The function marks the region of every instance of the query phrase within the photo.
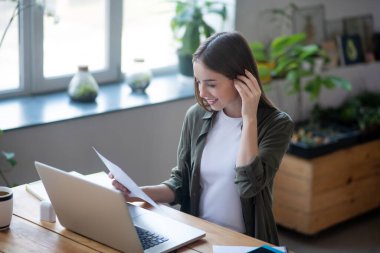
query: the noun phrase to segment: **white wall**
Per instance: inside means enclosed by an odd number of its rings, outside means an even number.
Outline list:
[[[7,176],[12,183],[21,184],[37,180],[38,176],[33,166],[33,162],[37,160],[69,171],[74,170],[86,174],[105,170],[105,168],[91,147],[95,147],[105,156],[122,168],[127,169],[128,173],[140,184],[152,184],[161,182],[169,176],[170,169],[176,164],[176,153],[181,127],[186,110],[191,104],[195,103],[193,99],[184,100],[111,113],[39,126],[9,131],[5,133],[1,140],[1,149],[16,152],[18,165],[7,172]],[[4,166],[3,161],[0,166]],[[4,183],[0,180],[0,185]]]
[[[244,34],[249,41],[258,40],[263,41],[266,34],[271,27],[268,27],[268,22],[263,22],[263,16],[260,14],[265,10],[273,8],[282,8],[291,2],[300,7],[313,6],[321,4],[324,4],[325,8],[325,20],[332,20],[359,15],[372,14],[374,21],[374,30],[380,32],[380,1],[376,0],[296,0],[236,0],[236,29]]]

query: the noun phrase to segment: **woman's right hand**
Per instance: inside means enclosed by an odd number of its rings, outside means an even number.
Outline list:
[[[115,179],[112,173],[109,173],[108,175],[112,180],[112,185],[123,194],[124,197],[127,202],[130,202],[143,201],[139,198],[135,197],[131,197],[130,195],[131,193],[128,188],[127,188]]]
[[[140,189],[154,201],[156,202],[165,203],[170,203],[174,201],[175,199],[175,195],[173,191],[167,186],[163,184],[158,185],[144,186],[140,187]],[[143,201],[145,201],[140,198],[130,196],[131,193],[129,189],[124,186],[114,178],[113,174],[109,173],[108,175],[112,180],[112,185],[122,193],[124,197],[127,202],[134,202],[139,201],[137,202]]]
[[[261,89],[259,84],[257,80],[253,74],[247,70],[245,70],[245,75],[239,75],[234,82],[236,88],[242,100],[242,111],[243,125],[247,123],[246,121],[254,120],[256,123],[257,119],[257,112],[258,106],[261,96]]]

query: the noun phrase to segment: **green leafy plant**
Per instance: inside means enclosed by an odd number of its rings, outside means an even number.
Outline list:
[[[329,108],[316,110],[316,111],[312,113],[317,113],[316,117],[322,121],[336,121],[340,124],[354,127],[362,131],[370,131],[373,129],[379,129],[380,125],[380,93],[366,92],[362,93],[357,95],[346,100],[342,105],[337,108]]]
[[[338,87],[347,90],[351,90],[351,84],[346,80],[340,77],[329,75],[323,75],[318,71],[316,71],[317,64],[329,62],[329,58],[326,54],[318,45],[314,44],[305,45],[306,34],[300,32],[299,34],[287,35],[276,37],[267,48],[260,42],[256,41],[251,43],[251,49],[256,58],[261,78],[265,81],[269,82],[274,78],[285,78],[289,81],[288,94],[295,94],[299,93],[303,90],[307,92],[311,100],[317,100],[323,86],[328,89],[333,89]]]
[[[14,167],[16,164],[16,160],[14,159],[15,155],[13,152],[11,152],[1,151],[0,155],[1,159],[4,159],[10,166]],[[7,179],[2,168],[0,168],[0,176],[5,183],[8,187],[11,187],[11,185],[9,181]],[[0,136],[3,135],[3,132],[0,128]]]
[[[378,138],[380,127],[380,93],[368,92],[364,92],[353,97],[349,98],[341,105],[335,108],[321,108],[318,106],[314,107],[309,118],[314,120],[314,123],[306,122],[299,124],[292,137],[291,143],[308,147],[314,147],[335,142],[349,138],[357,138],[358,134],[363,139],[367,139]]]
[[[180,72],[185,75],[190,76],[192,75],[192,64],[191,60],[192,55],[204,39],[215,33],[215,29],[205,21],[205,16],[213,14],[221,18],[223,23],[227,17],[227,11],[226,4],[222,2],[217,1],[185,0],[173,0],[176,3],[175,14],[171,21],[171,28],[175,39],[178,44],[178,49],[177,51],[179,59],[180,68]]]
[[[213,1],[202,1],[194,0],[190,1],[186,0],[175,0],[176,5],[175,14],[171,21],[171,26],[175,39],[180,43],[180,47],[178,51],[181,54],[189,55],[193,54],[198,47],[202,39],[206,38],[215,33],[215,29],[208,24],[204,19],[205,15],[211,14],[215,14],[221,17],[224,22],[227,16],[226,4],[221,2]]]

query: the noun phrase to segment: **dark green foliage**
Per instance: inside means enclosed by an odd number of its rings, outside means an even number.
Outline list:
[[[215,33],[215,29],[210,26],[204,19],[204,16],[208,14],[215,14],[221,17],[224,22],[227,17],[227,11],[225,3],[214,1],[201,1],[195,0],[191,1],[185,0],[174,0],[176,7],[175,15],[171,21],[171,28],[174,34],[175,39],[180,43],[180,47],[178,53],[182,55],[192,55],[200,44],[202,39],[206,38]]]
[[[13,152],[9,152],[1,151],[0,153],[0,157],[6,160],[8,164],[13,167],[14,166],[16,165],[16,160],[14,159],[15,155]],[[4,175],[4,172],[1,167],[0,170],[0,176],[5,183],[8,187],[11,187],[11,185]],[[0,137],[3,133],[3,132],[0,128]]]
[[[313,118],[320,121],[336,121],[342,124],[347,125],[353,126],[363,131],[368,130],[374,128],[380,127],[380,93],[365,92],[347,100],[344,104],[337,108],[329,108],[325,109],[315,108],[313,112]]]
[[[261,79],[286,78],[290,84],[287,88],[289,94],[295,94],[299,93],[303,90],[309,93],[310,100],[317,100],[323,86],[328,89],[341,88],[345,90],[351,90],[351,84],[344,79],[336,76],[324,76],[319,73],[315,73],[314,68],[317,59],[320,59],[327,63],[329,59],[324,51],[316,44],[305,45],[306,35],[303,33],[298,34],[279,36],[273,40],[268,49],[260,42],[255,42],[251,43],[251,49],[257,60]]]

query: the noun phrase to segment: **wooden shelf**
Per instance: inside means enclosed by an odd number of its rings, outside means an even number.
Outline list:
[[[273,204],[274,213],[277,223],[285,227],[310,235],[380,206],[380,164],[380,139],[344,149],[313,159],[305,159],[286,154],[275,177],[273,193],[274,197]]]

